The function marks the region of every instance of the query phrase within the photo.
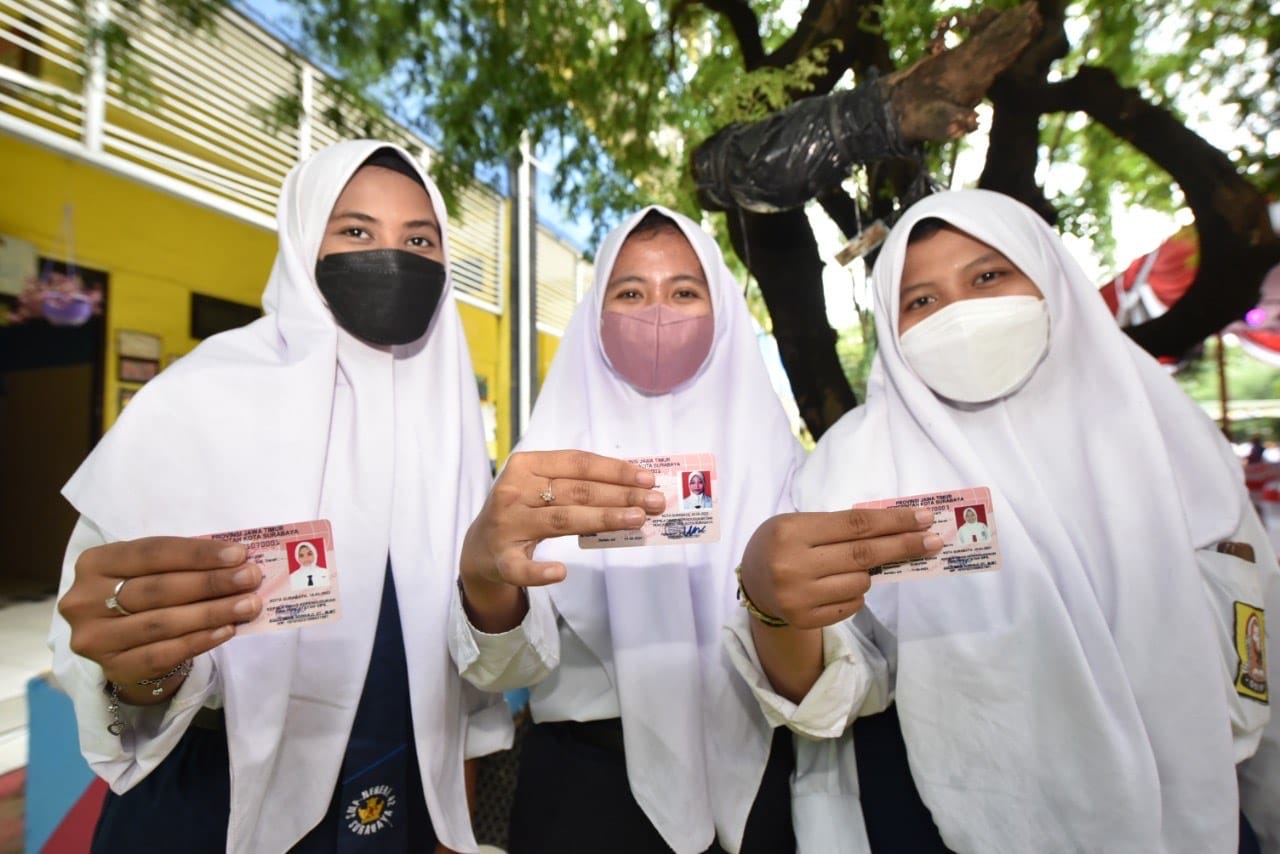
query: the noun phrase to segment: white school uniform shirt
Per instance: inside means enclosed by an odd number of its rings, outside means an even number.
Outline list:
[[[913,778],[947,845],[960,852],[1079,851],[1231,852],[1236,850],[1237,807],[1242,803],[1268,851],[1280,850],[1280,748],[1268,706],[1240,694],[1231,624],[1237,604],[1280,609],[1280,572],[1247,498],[1238,464],[1215,427],[1152,359],[1116,329],[1094,289],[1053,232],[1026,207],[994,192],[970,191],[931,196],[909,210],[887,240],[874,274],[879,350],[865,403],[826,433],[795,482],[801,510],[837,510],[865,500],[976,486],[990,486],[1001,537],[1002,568],[997,572],[874,586],[854,623],[878,642],[895,671],[894,692]],[[1050,351],[1024,387],[991,404],[960,407],[939,399],[905,364],[896,340],[898,289],[909,230],[925,217],[938,217],[1001,251],[1043,290],[1051,316]],[[857,851],[867,848],[857,809],[814,823],[818,842],[808,850]],[[820,756],[819,770],[850,804],[858,791],[850,738],[840,738]],[[1255,549],[1254,563],[1216,551],[1224,539],[1247,543]],[[1274,635],[1267,642],[1272,661],[1278,655]]]
[[[704,494],[700,495],[692,494],[682,500],[682,509],[686,510],[712,508],[713,504],[712,499],[708,496]]]
[[[290,584],[292,590],[304,590],[310,588],[330,586],[330,577],[327,568],[313,564],[309,566],[304,565],[290,573]]]
[[[108,734],[102,669],[69,651],[69,626],[56,615],[51,632],[55,675],[75,704],[83,752],[94,770],[121,793],[136,784],[169,754],[201,705],[225,708],[231,771],[230,852],[286,851],[320,820],[329,807],[371,656],[386,565],[390,561],[398,590],[419,766],[434,830],[444,845],[463,851],[476,850],[465,795],[462,756],[496,750],[511,739],[505,704],[481,697],[458,678],[448,656],[445,634],[463,533],[485,499],[489,471],[474,378],[458,312],[449,286],[425,336],[409,345],[375,349],[338,328],[315,283],[314,270],[324,228],[337,197],[361,164],[380,148],[405,151],[371,140],[333,145],[292,169],[282,188],[278,212],[280,248],[263,297],[265,316],[251,325],[212,337],[142,389],[63,491],[82,514],[64,563],[62,592],[70,586],[78,553],[95,544],[150,535],[195,535],[317,519],[330,520],[335,544],[327,559],[342,573],[341,619],[331,624],[236,638],[195,660],[193,671],[168,705],[129,711],[131,726],[120,738]],[[423,174],[444,237],[447,211],[434,184]]]
[[[456,608],[452,646],[462,674],[484,688],[511,687],[545,678],[531,689],[531,708],[536,721],[589,720],[621,716],[631,792],[675,852],[702,852],[718,834],[721,846],[736,852],[767,760],[774,723],[752,699],[747,685],[735,676],[722,641],[721,626],[738,615],[735,570],[750,535],[767,518],[790,507],[788,484],[802,453],[769,382],[744,301],[712,238],[682,215],[655,208],[675,220],[696,251],[708,280],[715,319],[715,340],[709,356],[694,377],[665,395],[640,393],[612,369],[601,345],[600,318],[607,281],[625,238],[651,208],[636,213],[606,238],[597,256],[596,281],[579,306],[560,345],[519,450],[575,448],[621,458],[674,453],[714,453],[718,470],[715,504],[720,516],[721,540],[713,544],[581,551],[573,537],[545,541],[535,550],[536,559],[564,561],[569,572],[565,583],[529,589],[530,611],[523,624],[505,635],[485,636],[470,627],[461,608]],[[870,669],[861,663],[848,672],[870,681]]]

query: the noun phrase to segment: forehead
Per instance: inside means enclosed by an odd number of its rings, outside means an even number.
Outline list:
[[[656,263],[696,269],[697,274],[703,274],[701,262],[690,241],[677,227],[665,227],[658,230],[628,236],[621,246],[613,268],[614,274],[638,265],[650,265]]]
[[[951,225],[945,225],[933,233],[908,244],[903,262],[903,277],[904,281],[914,276],[962,265],[976,256],[993,252],[1008,261],[1004,254],[994,247]]]
[[[366,166],[359,169],[346,184],[338,198],[332,213],[339,214],[353,210],[380,218],[436,218],[433,203],[425,188],[412,179],[398,172],[378,166]]]

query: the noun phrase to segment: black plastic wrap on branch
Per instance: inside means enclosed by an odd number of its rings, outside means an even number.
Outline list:
[[[800,207],[821,193],[839,186],[856,165],[915,155],[912,147],[904,140],[889,101],[888,89],[874,78],[854,89],[803,99],[757,122],[727,125],[699,146],[693,153],[692,169],[702,207],[708,210],[743,209],[758,213],[770,213]]]

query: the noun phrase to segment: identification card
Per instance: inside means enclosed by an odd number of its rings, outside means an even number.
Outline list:
[[[338,587],[331,527],[327,519],[214,534],[207,538],[244,544],[247,553],[246,560],[257,564],[263,573],[263,580],[257,592],[264,606],[256,618],[235,628],[238,636],[333,622],[340,618]]]
[[[718,542],[720,537],[718,501],[719,491],[714,455],[709,453],[632,458],[627,461],[654,472],[656,481],[655,488],[666,497],[666,510],[661,515],[648,517],[643,528],[579,536],[579,548],[589,549],[637,546],[680,545]]]
[[[881,220],[877,219],[858,234],[836,253],[835,258],[840,265],[847,266],[853,261],[867,254],[879,246],[886,238],[889,232],[888,226]]]
[[[943,542],[942,550],[932,557],[887,564],[872,571],[872,583],[887,582],[998,570],[1001,564],[990,493],[987,487],[974,488],[889,499],[854,504],[854,508],[911,508],[932,510],[935,519],[930,531],[939,535]]]

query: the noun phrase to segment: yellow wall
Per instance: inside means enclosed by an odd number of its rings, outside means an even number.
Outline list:
[[[199,342],[189,336],[191,292],[196,292],[257,306],[276,251],[276,234],[114,175],[95,167],[0,134],[0,232],[34,243],[42,256],[76,263],[108,274],[107,343],[104,397],[104,428],[109,427],[118,413],[119,384],[116,371],[116,331],[134,330],[162,337],[164,358],[187,353]],[[509,411],[505,405],[509,383],[509,339],[506,319],[463,303],[459,307],[477,375],[488,379],[489,399],[497,403],[499,436],[494,452],[503,460],[509,448]],[[540,335],[540,371],[543,375],[556,339]],[[62,224],[64,204],[71,204],[74,245],[69,247]]]
[[[104,427],[108,427],[117,415],[116,332],[124,328],[161,336],[163,357],[185,354],[199,342],[189,337],[190,295],[194,291],[256,306],[275,252],[275,234],[145,187],[70,158],[0,134],[0,231],[34,243],[42,256],[76,263],[108,274]],[[68,241],[63,225],[63,205],[71,205],[73,242]]]

